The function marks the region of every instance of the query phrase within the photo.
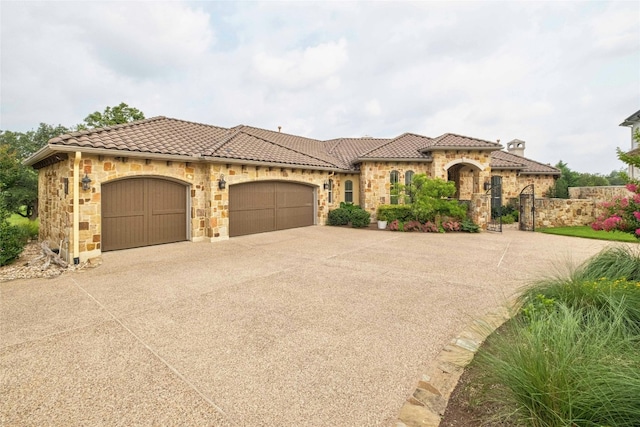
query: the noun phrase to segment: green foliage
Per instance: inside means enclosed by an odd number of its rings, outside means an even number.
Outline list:
[[[466,206],[461,204],[456,200],[447,199],[455,195],[456,190],[455,183],[450,181],[445,181],[439,178],[431,179],[425,174],[417,174],[413,176],[412,187],[412,197],[413,201],[412,208],[414,219],[424,222],[435,220],[437,216],[446,216],[459,219],[463,219],[466,215]]]
[[[18,227],[10,224],[7,219],[9,214],[6,210],[0,206],[0,266],[6,265],[17,259],[24,249],[26,242],[23,231]]]
[[[390,222],[394,220],[399,220],[404,222],[413,219],[412,205],[380,205],[377,210],[377,219]]]
[[[335,226],[348,225],[350,218],[350,211],[343,208],[340,208],[329,211],[328,215],[328,219],[327,221],[328,225]]]
[[[582,173],[571,170],[566,163],[561,160],[554,166],[561,170],[561,175],[556,181],[553,187],[550,188],[545,195],[552,198],[569,198],[568,187],[575,187],[606,186],[613,185],[621,185],[627,182],[627,177],[625,173],[621,171],[613,171],[607,176],[596,173]]]
[[[63,133],[68,132],[66,128],[60,125],[56,126],[41,123],[37,129],[25,132],[0,131],[0,191],[3,195],[3,205],[10,212],[34,219],[37,214],[37,173],[30,167],[24,166],[22,162],[47,144],[48,140]]]
[[[473,233],[478,233],[479,231],[479,226],[473,222],[470,218],[465,218],[461,223],[461,231]]]
[[[122,102],[117,106],[113,107],[107,106],[102,113],[96,111],[88,115],[84,120],[85,124],[80,124],[76,127],[80,130],[85,130],[89,128],[94,128],[111,126],[145,119],[144,113],[133,107],[129,107],[126,103]]]
[[[607,248],[585,262],[566,277],[540,281],[522,294],[520,315],[516,316],[499,332],[492,335],[473,361],[481,375],[479,382],[482,392],[480,403],[492,402],[498,406],[497,420],[510,425],[537,426],[636,426],[640,415],[640,400],[629,397],[640,395],[640,276],[640,249],[628,247]]]
[[[593,230],[590,226],[574,226],[570,227],[542,228],[536,229],[536,231],[548,234],[562,235],[567,236],[603,240],[627,242],[632,242],[634,243],[638,241],[635,237],[629,234],[621,232],[611,232]]]
[[[370,213],[365,210],[360,208],[361,209],[356,209],[351,211],[351,221],[352,227],[357,228],[367,227],[370,223],[371,218],[370,217]]]
[[[360,206],[342,202],[339,208],[328,212],[328,225],[338,226],[350,224],[355,228],[366,227],[370,224],[370,213],[361,208]]]
[[[617,153],[619,160],[626,164],[630,166],[634,166],[640,169],[640,152],[636,152],[632,154],[629,154],[617,148]],[[636,129],[633,138],[640,144],[640,129]]]
[[[501,215],[501,220],[502,224],[512,224],[515,222],[515,218],[511,215],[503,215],[502,217]]]

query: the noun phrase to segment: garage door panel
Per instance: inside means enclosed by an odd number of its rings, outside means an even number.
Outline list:
[[[275,211],[272,209],[267,209],[265,210],[247,210],[235,212],[232,218],[230,216],[229,231],[229,237],[266,232],[275,230]]]
[[[232,185],[229,189],[229,233],[230,237],[312,225],[314,224],[314,194],[313,187],[296,183],[273,181],[266,181]]]
[[[187,240],[187,191],[184,185],[171,181],[155,178],[131,178],[102,185],[102,215],[103,219],[102,244],[102,251],[121,249]]]
[[[310,222],[310,218],[313,218],[313,207],[293,207],[289,208],[282,208],[277,210],[277,229],[279,230],[314,225]]]
[[[142,246],[146,246],[146,241],[144,227],[144,215],[134,216],[124,216],[108,218],[103,218],[102,224],[103,229],[102,238],[102,244],[103,250],[116,250]]]

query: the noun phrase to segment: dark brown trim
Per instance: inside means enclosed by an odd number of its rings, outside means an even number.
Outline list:
[[[38,170],[51,165],[64,161],[68,159],[68,154],[64,153],[56,153],[32,165],[34,169]]]

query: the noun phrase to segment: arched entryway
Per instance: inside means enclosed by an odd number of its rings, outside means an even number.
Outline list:
[[[481,189],[480,176],[481,168],[474,164],[461,162],[450,165],[447,171],[447,179],[456,183],[456,193],[454,197],[461,200],[471,200],[472,194],[481,193]]]

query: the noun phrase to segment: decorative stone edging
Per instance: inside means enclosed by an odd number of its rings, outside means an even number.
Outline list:
[[[447,405],[449,398],[465,368],[471,361],[484,340],[507,320],[511,317],[511,311],[508,307],[514,307],[513,301],[505,306],[473,322],[448,345],[439,353],[435,360],[427,369],[428,374],[423,375],[414,392],[407,400],[400,410],[396,427],[438,427]]]

